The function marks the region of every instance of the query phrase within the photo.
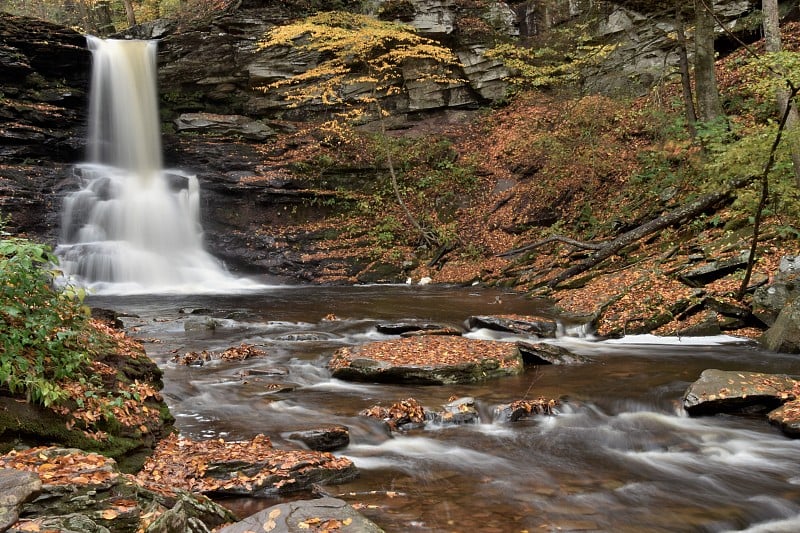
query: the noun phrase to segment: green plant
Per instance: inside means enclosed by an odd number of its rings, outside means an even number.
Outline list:
[[[75,374],[89,362],[90,346],[100,341],[88,324],[89,312],[82,303],[83,293],[70,287],[60,289],[54,286],[56,258],[48,246],[20,238],[4,236],[0,242],[0,345],[3,349],[0,355],[0,386],[12,393],[24,393],[29,401],[48,406],[61,402],[67,395],[58,382]]]

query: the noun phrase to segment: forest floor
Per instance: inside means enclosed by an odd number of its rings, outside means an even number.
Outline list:
[[[368,257],[376,264],[406,265],[401,273],[413,282],[429,277],[433,283],[495,285],[551,299],[562,313],[595,319],[600,335],[649,332],[664,335],[679,334],[708,319],[710,310],[701,303],[710,299],[736,306],[749,307],[753,289],[772,280],[782,256],[800,254],[800,245],[791,221],[775,207],[763,222],[752,277],[743,298],[738,298],[744,274],[742,267],[699,285],[681,279],[688,270],[745,255],[751,247],[757,185],[745,186],[737,196],[636,241],[589,270],[552,287],[547,284],[566,269],[593,256],[594,250],[557,241],[517,253],[510,252],[555,234],[593,245],[605,243],[638,226],[662,216],[721,186],[708,177],[712,155],[682,129],[679,86],[667,85],[639,98],[615,99],[599,96],[566,96],[543,92],[520,93],[506,106],[477,114],[469,123],[429,120],[395,133],[409,154],[398,180],[407,205],[416,218],[436,230],[445,246],[439,249],[423,246],[393,196],[359,198],[360,205],[377,201],[378,209],[345,209],[325,220],[282,228],[287,243],[297,233],[325,235],[304,258],[310,261],[339,257]],[[300,131],[291,142],[304,148],[291,153],[299,160],[324,157],[335,166],[364,165],[375,157],[360,140],[342,139],[332,143],[296,142],[310,132]],[[745,53],[739,51],[719,62],[718,74],[724,99],[742,98],[747,76],[739,70]],[[745,134],[763,119],[764,102],[744,91],[751,104],[729,110],[731,129]],[[320,275],[318,282],[347,283],[360,281],[352,271],[331,267]],[[764,328],[730,322],[722,329],[735,336],[758,337]],[[448,150],[419,155],[419,144],[431,146],[444,142]],[[797,26],[787,36],[788,47],[797,46]],[[439,179],[445,166],[452,177]],[[755,167],[766,165],[767,152]],[[770,206],[779,203],[773,194]],[[468,171],[471,181],[462,178]]]

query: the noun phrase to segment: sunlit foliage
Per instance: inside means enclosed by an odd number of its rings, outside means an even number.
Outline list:
[[[294,47],[318,54],[321,60],[315,67],[294,76],[279,80],[262,87],[263,91],[282,90],[285,98],[294,104],[317,103],[322,105],[348,107],[347,118],[356,119],[376,102],[379,96],[392,96],[402,91],[402,83],[411,80],[420,82],[427,81],[448,85],[458,82],[451,69],[458,65],[458,60],[451,51],[432,40],[418,35],[411,26],[400,23],[380,21],[368,16],[342,12],[327,12],[318,14],[298,22],[275,28],[260,44],[261,48],[276,47]]]

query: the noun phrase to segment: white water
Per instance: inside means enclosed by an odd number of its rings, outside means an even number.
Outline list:
[[[65,277],[72,283],[86,287],[97,293],[120,294],[167,292],[197,293],[219,292],[257,287],[253,282],[237,278],[228,273],[220,262],[204,250],[199,215],[199,185],[195,176],[181,171],[167,171],[163,169],[156,83],[156,41],[104,40],[89,36],[88,45],[94,57],[90,96],[88,162],[75,167],[75,175],[82,187],[64,200],[61,243],[57,250]]]

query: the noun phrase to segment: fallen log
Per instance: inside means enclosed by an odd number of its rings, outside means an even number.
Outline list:
[[[603,243],[588,243],[558,235],[552,236],[498,255],[502,257],[513,256],[539,247],[552,242],[560,242],[584,249],[597,250],[588,258],[567,268],[547,283],[550,288],[555,288],[561,283],[594,267],[626,247],[650,235],[663,229],[699,215],[704,212],[730,200],[736,190],[754,181],[757,177],[748,177],[739,179],[731,183],[729,187],[724,190],[706,194],[685,205],[679,207],[618,236],[614,239]]]

